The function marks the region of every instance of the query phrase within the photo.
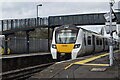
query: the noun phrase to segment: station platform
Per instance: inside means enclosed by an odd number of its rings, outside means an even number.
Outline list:
[[[115,50],[114,53],[114,64],[113,66],[109,66],[109,53],[107,52],[99,53],[92,55],[82,57],[76,58],[78,59],[64,61],[60,62],[58,62],[40,72],[35,74],[27,80],[42,80],[47,79],[47,80],[51,79],[49,80],[55,80],[53,79],[58,80],[64,79],[67,80],[65,79],[75,80],[88,79],[86,80],[92,79],[96,80],[97,79],[118,80],[120,79],[120,73],[119,75],[120,69],[120,50]]]
[[[23,54],[25,53],[21,54],[14,54],[4,55],[0,55],[0,59],[3,58],[10,58],[23,57],[31,56],[42,55],[49,55],[51,53],[49,52],[40,52],[38,53],[27,53]]]
[[[22,54],[16,54],[2,55],[0,57],[0,62],[2,65],[1,64],[2,68],[2,72],[1,70],[2,74],[3,72],[7,72],[12,71],[13,72],[15,70],[21,69],[34,66],[42,64],[47,64],[45,63],[53,62],[52,56],[51,56],[50,52],[39,52],[41,53],[36,53]]]

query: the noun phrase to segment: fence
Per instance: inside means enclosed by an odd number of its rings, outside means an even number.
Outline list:
[[[27,41],[26,37],[10,37],[12,38],[8,38],[8,47],[9,47],[11,52],[9,53],[26,53],[27,51]],[[30,53],[39,52],[44,52],[48,51],[48,39],[42,39],[30,38],[29,47],[30,52],[29,50]],[[4,47],[4,41],[3,39],[3,44],[2,44]]]

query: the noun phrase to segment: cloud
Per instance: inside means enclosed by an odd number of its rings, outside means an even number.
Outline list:
[[[96,5],[92,5],[91,3],[91,5],[88,3],[79,3],[65,2],[67,3],[59,2],[60,3],[56,2],[52,2],[54,3],[48,2],[45,3],[44,2],[42,7],[39,7],[39,15],[42,16],[56,15],[67,14],[76,13],[80,13],[84,12],[88,10],[88,11],[91,10],[93,11],[95,9],[92,7],[96,6],[97,9],[98,7],[99,9],[99,6],[97,7],[97,4]],[[24,14],[26,13],[30,14],[30,13],[27,12],[35,12],[33,14],[31,13],[30,17],[34,16],[33,15],[35,16],[36,12],[36,7],[37,3],[32,2],[24,3],[26,2],[21,2],[19,3],[13,3],[7,4],[9,3],[4,3],[5,6],[7,6],[7,7],[3,7],[3,17],[7,17],[7,16],[9,17],[15,15],[19,16],[18,17],[22,15],[27,17],[28,16]],[[9,13],[11,15],[6,15]]]
[[[3,16],[2,14],[3,19],[14,18],[18,19],[16,18],[22,18],[35,17],[36,13],[35,14],[36,6],[37,3],[29,2],[6,2],[8,3],[5,2],[1,3],[5,5],[2,5],[2,10]]]
[[[36,17],[36,5],[37,5],[41,3],[42,3],[43,6],[40,6],[39,9],[39,16],[42,17],[47,17],[53,15],[64,15],[77,14],[90,13],[94,13],[98,12],[96,13],[103,12],[108,12],[109,8],[109,3],[105,2],[46,2],[42,1],[44,2],[3,2],[1,3],[5,5],[2,5],[2,13],[0,10],[0,14],[1,13],[3,14],[1,19],[16,18],[27,18]]]

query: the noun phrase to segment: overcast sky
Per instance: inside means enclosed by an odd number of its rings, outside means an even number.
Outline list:
[[[42,4],[42,6],[39,6],[39,17],[45,17],[59,15],[65,15],[78,14],[95,13],[105,12],[109,12],[109,0],[15,0],[17,1],[13,0],[9,0],[3,1],[5,0],[0,0],[0,20],[5,19],[12,19],[29,18],[35,18],[36,16],[36,8],[38,4]],[[115,3],[113,7],[114,9],[118,8],[118,1],[120,1],[120,0],[115,0]]]
[[[97,2],[96,2],[93,0],[88,0],[90,2],[86,2],[88,1],[86,0],[83,3],[82,0],[76,1],[78,0],[67,0],[70,2],[65,2],[65,1],[63,2],[60,0],[62,2],[58,2],[55,0],[50,0],[48,1],[50,2],[46,2],[49,0],[44,0],[45,1],[40,0],[40,2],[35,2],[38,0],[34,0],[36,1],[34,2],[31,0],[31,2],[30,2],[27,0],[22,0],[19,2],[12,1],[10,2],[1,2],[1,8],[0,13],[2,13],[0,19],[6,19],[10,18],[8,19],[21,18],[27,18],[36,17],[36,5],[41,4],[43,5],[41,6],[39,6],[39,17],[45,17],[53,15],[65,15],[76,14],[91,13],[107,12],[109,11],[109,2],[101,2],[105,0],[97,0]],[[114,8],[118,8],[118,3],[117,1],[119,0],[116,0],[116,3],[114,4]],[[7,0],[9,1],[11,0]],[[75,2],[72,2],[73,1]]]

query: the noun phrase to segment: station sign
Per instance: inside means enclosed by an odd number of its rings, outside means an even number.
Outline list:
[[[104,17],[108,23],[110,20],[110,13],[106,13],[105,15],[104,13]],[[112,16],[112,20],[115,19],[115,15],[113,13]]]
[[[112,12],[111,13],[112,13],[111,18],[114,23],[117,19],[117,17],[112,8]],[[104,13],[104,17],[108,23],[109,22],[110,22],[110,12],[109,12],[105,14]]]
[[[109,34],[111,29],[112,32],[115,32],[117,28],[116,24],[118,24],[116,22],[112,22],[112,25],[110,29],[110,22],[105,22],[105,29],[107,34]]]

